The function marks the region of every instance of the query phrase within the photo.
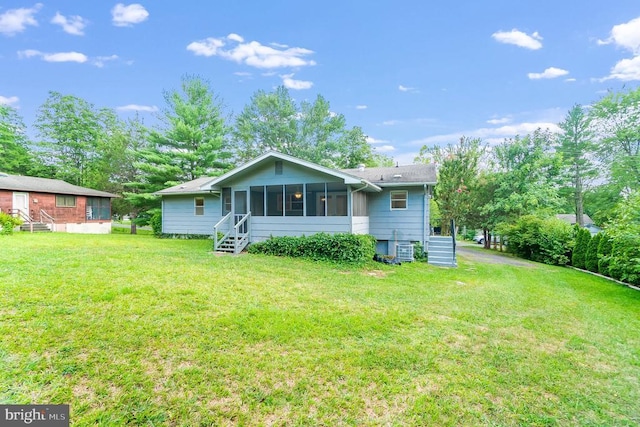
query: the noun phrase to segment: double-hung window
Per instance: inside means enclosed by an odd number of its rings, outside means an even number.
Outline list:
[[[391,210],[403,210],[407,209],[408,199],[408,193],[405,189],[400,191],[390,191],[390,202]]]

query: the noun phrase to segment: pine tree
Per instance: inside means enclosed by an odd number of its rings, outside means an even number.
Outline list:
[[[583,228],[578,228],[576,235],[576,241],[572,256],[572,265],[577,268],[584,269],[585,267],[585,261],[588,244],[591,239],[590,233],[587,229]]]
[[[601,232],[592,237],[588,245],[586,254],[585,263],[585,268],[590,271],[594,272],[598,272],[598,247],[602,237]]]
[[[605,233],[601,237],[598,247],[598,272],[603,275],[609,276],[609,271],[610,257],[612,250],[612,241],[610,237]]]

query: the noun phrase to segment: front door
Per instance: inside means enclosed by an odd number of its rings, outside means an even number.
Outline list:
[[[247,193],[246,189],[241,191],[234,191],[234,213],[235,223],[239,222],[247,213]],[[239,231],[243,233],[247,233],[247,222],[244,222],[240,230]]]
[[[29,214],[29,194],[27,193],[13,192],[13,209],[21,212],[24,216],[24,217],[28,218]],[[17,215],[20,216],[22,215]]]

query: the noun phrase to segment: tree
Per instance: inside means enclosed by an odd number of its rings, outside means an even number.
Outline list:
[[[475,208],[471,204],[470,186],[474,184],[479,172],[479,162],[485,150],[480,139],[467,138],[462,136],[457,144],[449,144],[445,147],[435,146],[431,147],[423,146],[415,160],[419,162],[429,162],[432,158],[438,165],[438,179],[435,189],[434,196],[442,216],[442,229],[444,234],[449,228],[451,219],[460,224],[466,221],[471,211]]]
[[[222,113],[222,105],[206,80],[196,76],[184,76],[181,83],[181,91],[173,90],[164,92],[165,101],[167,105],[160,116],[164,126],[149,132],[149,146],[137,149],[135,166],[140,172],[140,176],[126,184],[130,191],[124,193],[127,199],[138,212],[148,211],[159,207],[159,198],[152,193],[167,187],[205,176],[216,176],[229,167],[230,153],[225,142],[227,130]],[[143,224],[151,215],[146,215],[139,219],[139,224]]]
[[[549,132],[538,129],[534,133],[521,138],[517,136],[495,147],[494,153],[498,170],[495,179],[495,191],[493,200],[482,208],[494,224],[503,222],[508,223],[523,215],[534,214],[545,216],[556,211],[561,202],[558,192],[558,184],[560,169],[560,157],[551,152],[552,142],[552,137]]]
[[[559,142],[558,151],[562,156],[563,162],[566,166],[573,191],[576,220],[580,227],[584,227],[584,215],[583,200],[585,181],[596,176],[596,169],[592,157],[594,153],[595,147],[592,140],[593,136],[590,126],[591,119],[580,105],[575,105],[567,114],[564,121],[558,125],[562,129],[563,133],[559,135]]]
[[[599,141],[599,148],[598,152],[600,160],[608,167],[608,178],[611,183],[615,183],[620,190],[640,188],[640,88],[626,92],[610,93],[592,106],[591,113],[595,131]]]
[[[25,133],[25,125],[15,109],[5,105],[0,105],[0,172],[4,172],[14,174],[28,174],[35,164],[29,151],[27,139]]]
[[[63,95],[58,92],[50,92],[48,98],[38,111],[35,125],[42,140],[38,144],[40,154],[45,164],[53,166],[55,170],[55,177],[77,185],[91,187],[100,189],[100,181],[96,180],[97,166],[100,155],[99,147],[100,142],[108,133],[105,129],[113,123],[114,113],[108,110],[96,110],[92,104],[80,98],[70,95]]]
[[[386,156],[375,154],[366,140],[366,136],[358,126],[347,130],[345,116],[331,112],[329,102],[320,95],[312,102],[302,102],[298,107],[285,87],[280,86],[273,92],[258,91],[252,97],[249,103],[236,118],[232,134],[235,147],[237,160],[241,162],[247,161],[269,150],[273,150],[330,167],[339,168],[355,168],[361,163],[371,167],[381,163],[388,163]]]

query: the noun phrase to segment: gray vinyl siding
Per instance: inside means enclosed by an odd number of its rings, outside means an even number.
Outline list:
[[[422,242],[424,238],[425,217],[424,204],[425,200],[423,188],[417,187],[396,187],[392,188],[384,188],[381,193],[368,194],[369,204],[369,233],[374,236],[378,241],[405,242],[417,241]],[[407,209],[399,210],[391,210],[390,191],[408,190]]]
[[[213,235],[213,227],[221,217],[220,197],[209,195],[199,195],[171,196],[164,196],[162,205],[163,207],[163,214],[162,218],[163,226],[163,232],[167,234],[190,234]],[[204,215],[195,215],[195,208],[194,201],[195,197],[204,197]]]

